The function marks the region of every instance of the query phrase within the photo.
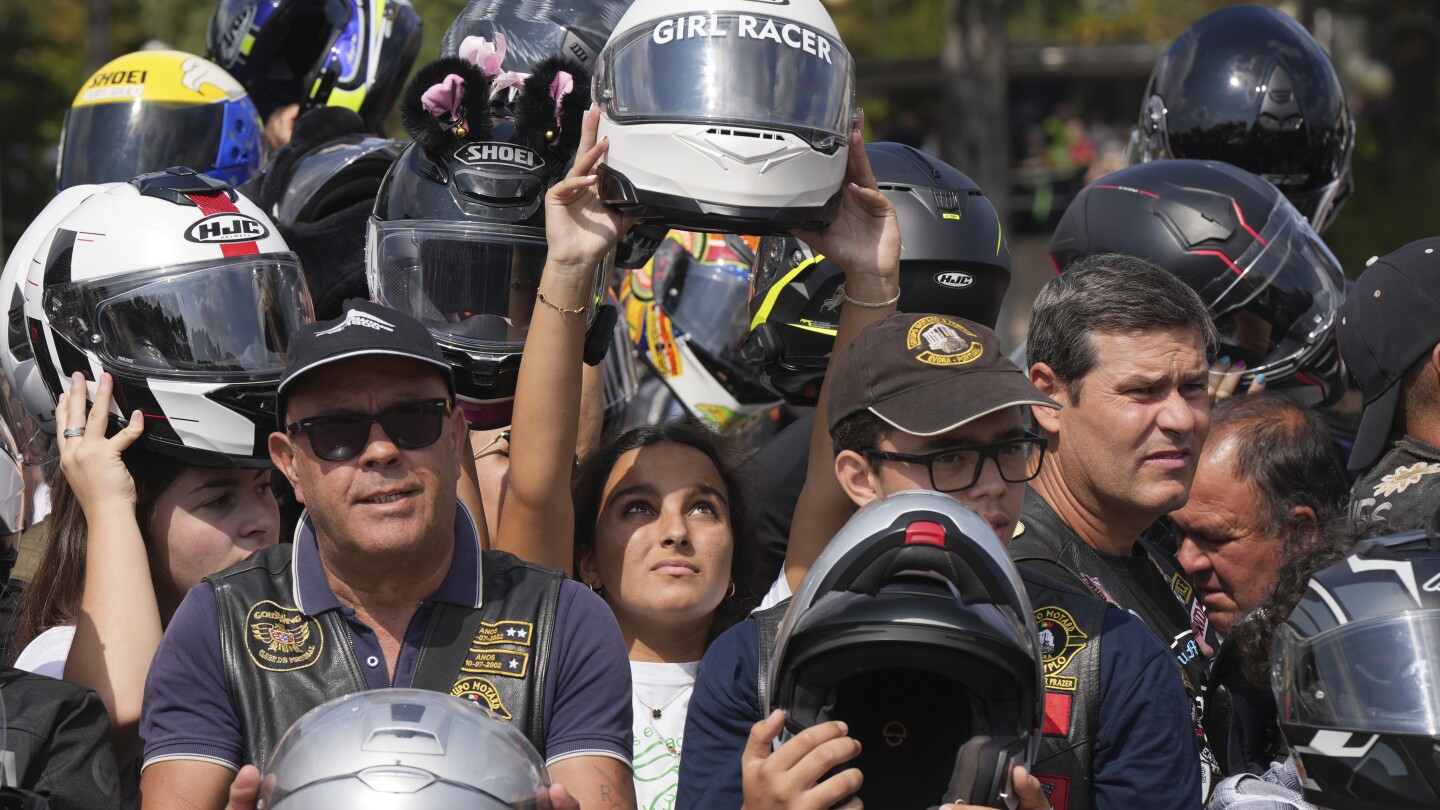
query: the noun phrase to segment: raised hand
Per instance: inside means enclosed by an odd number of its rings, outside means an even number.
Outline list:
[[[601,202],[597,187],[598,177],[593,172],[608,147],[608,141],[597,142],[599,108],[593,106],[584,117],[581,138],[575,161],[565,178],[546,194],[547,282],[547,299],[551,293],[568,297],[572,291],[577,297],[563,302],[555,301],[560,306],[587,305],[582,296],[588,295],[599,264],[615,245],[627,227],[627,219]],[[564,277],[549,278],[553,274]]]
[[[144,429],[144,417],[138,409],[132,414],[130,423],[112,438],[105,437],[113,388],[113,378],[107,373],[102,373],[96,389],[95,402],[86,415],[87,387],[85,376],[77,372],[72,377],[69,392],[60,396],[56,410],[56,427],[61,469],[86,515],[93,517],[98,509],[111,505],[124,505],[133,511],[136,501],[135,484],[120,454],[140,437]]]
[[[878,189],[878,184],[865,151],[861,130],[864,112],[857,115],[856,127],[850,131],[847,168],[839,214],[825,229],[817,231],[793,231],[793,235],[837,264],[845,273],[848,294],[861,300],[876,301],[862,296],[885,295],[880,300],[886,300],[898,291],[898,267],[901,245],[898,219],[893,205]]]

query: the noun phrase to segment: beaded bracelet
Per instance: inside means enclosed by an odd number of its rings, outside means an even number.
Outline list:
[[[537,290],[537,299],[542,303],[550,307],[561,314],[582,314],[586,312],[586,307],[582,307],[571,309],[562,307],[547,299],[543,293]]]

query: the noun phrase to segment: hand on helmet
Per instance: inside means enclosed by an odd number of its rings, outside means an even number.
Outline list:
[[[836,263],[845,273],[847,292],[854,299],[869,302],[887,301],[898,293],[899,260],[901,247],[899,221],[893,205],[880,191],[865,149],[862,134],[863,112],[859,112],[850,136],[848,162],[839,214],[833,222],[821,231],[795,231],[791,234]]]
[[[1232,365],[1229,357],[1222,357],[1213,363],[1209,372],[1207,387],[1211,406],[1215,405],[1235,395],[1241,378],[1246,370],[1246,363],[1242,360]],[[1265,374],[1257,374],[1243,394],[1252,394],[1265,390]]]
[[[772,750],[774,740],[784,726],[784,712],[777,710],[753,726],[742,759],[745,810],[823,810],[837,806],[843,810],[857,810],[863,806],[855,795],[864,780],[858,768],[851,768],[819,781],[833,768],[860,754],[860,743],[846,736],[847,728],[843,722],[831,721],[809,728],[782,744],[778,750]]]
[[[86,415],[87,385],[85,377],[77,372],[71,378],[69,392],[60,396],[56,411],[56,434],[62,471],[87,517],[94,520],[99,511],[114,505],[133,513],[137,498],[134,482],[120,454],[139,438],[144,429],[143,415],[138,410],[132,414],[130,423],[112,438],[105,438],[114,382],[109,373],[102,373],[97,387],[94,405]]]
[[[1015,766],[1012,776],[1015,792],[1015,797],[1019,802],[1016,810],[1053,810],[1040,782],[1022,766]],[[943,804],[939,810],[960,810],[976,806],[962,803]]]
[[[593,107],[585,114],[580,142],[574,163],[564,180],[555,185],[546,195],[547,280],[556,286],[546,285],[547,299],[553,289],[568,300],[553,302],[562,307],[589,305],[586,299],[593,287],[594,275],[601,262],[612,250],[629,225],[625,217],[603,204],[597,187],[598,177],[593,171],[609,145],[608,140],[597,143],[599,108]],[[551,279],[552,274],[564,277]]]

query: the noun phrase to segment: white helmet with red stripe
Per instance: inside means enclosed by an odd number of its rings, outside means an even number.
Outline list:
[[[314,317],[300,265],[264,212],[224,183],[181,167],[140,176],[82,201],[48,236],[48,249],[33,262],[26,283],[25,312],[29,338],[44,381],[56,397],[69,388],[70,376],[78,370],[93,384],[103,370],[117,382],[110,429],[119,429],[136,409],[146,414],[145,444],[187,463],[209,466],[268,467],[267,437],[274,424],[274,389],[284,365],[288,342],[294,331]]]

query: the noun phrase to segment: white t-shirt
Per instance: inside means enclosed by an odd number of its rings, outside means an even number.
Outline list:
[[[75,626],[56,626],[43,631],[25,647],[16,660],[15,667],[22,670],[58,679],[63,679],[65,666],[75,633]]]
[[[699,666],[699,661],[675,664],[631,661],[633,688],[633,771],[638,810],[672,810],[676,805],[681,751],[686,714]],[[660,710],[660,717],[654,717],[654,710]]]

